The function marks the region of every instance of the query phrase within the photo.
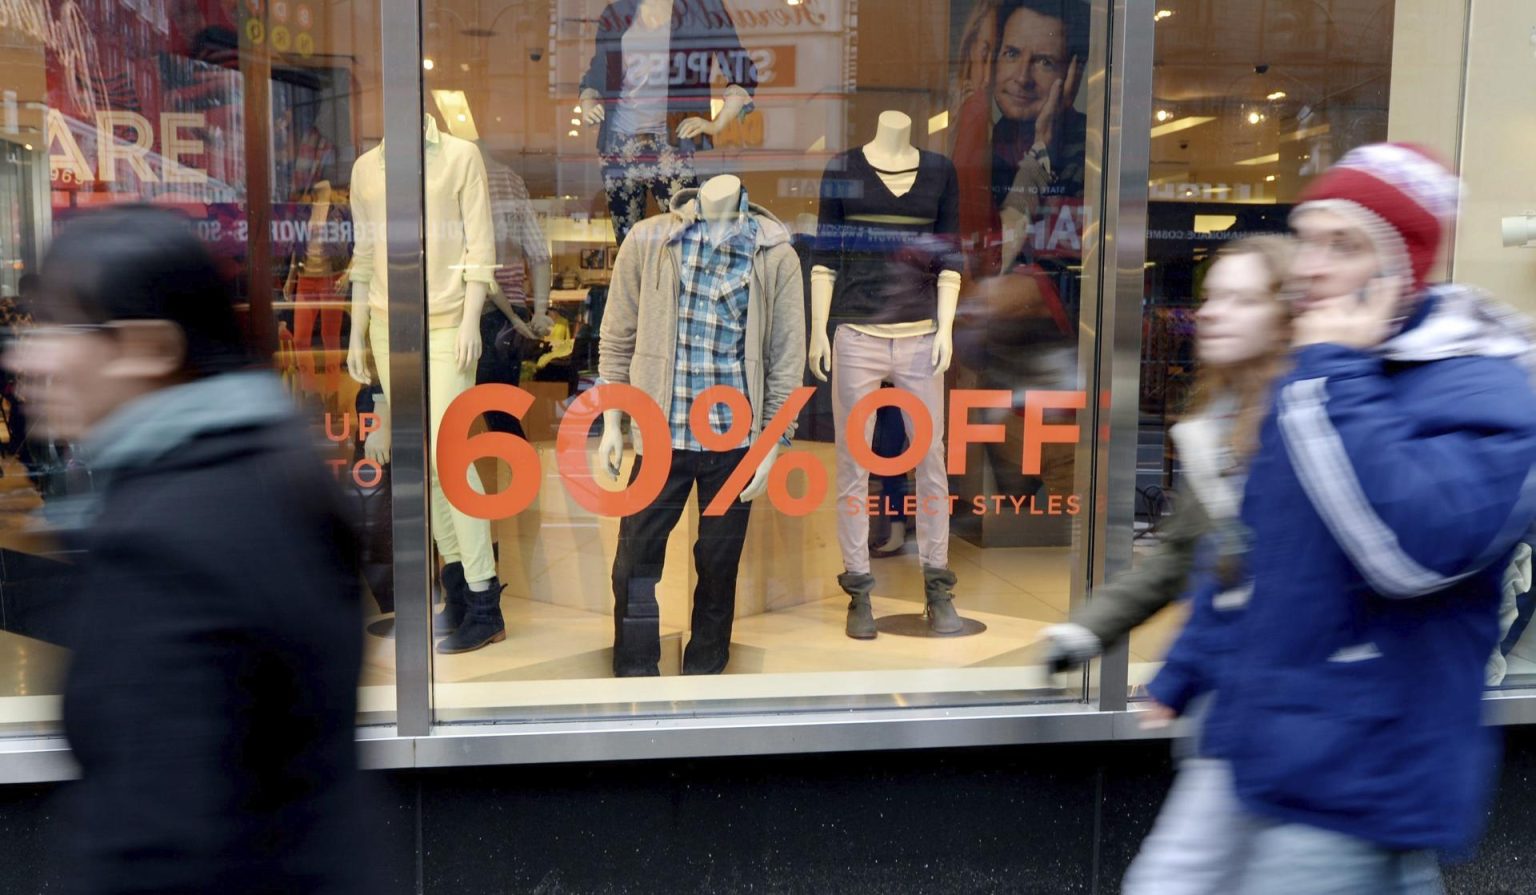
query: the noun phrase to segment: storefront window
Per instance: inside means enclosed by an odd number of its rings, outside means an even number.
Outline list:
[[[447,1],[424,4],[427,349],[437,478],[431,490],[437,718],[448,721],[598,712],[663,713],[740,706],[983,702],[1064,697],[1033,668],[1041,628],[1064,617],[1084,572],[1087,466],[1075,461],[1091,437],[1088,376],[1098,299],[1080,285],[1100,166],[1085,155],[1096,102],[1089,5],[1070,2],[858,3],[842,0],[563,1],[499,9]],[[374,366],[387,356],[387,331],[371,327]]]
[[[349,176],[358,147],[382,132],[377,7],[289,0],[218,3],[195,0],[40,0],[12,5],[0,19],[0,198],[7,213],[0,217],[0,320],[8,339],[24,334],[31,321],[35,269],[52,236],[98,208],[121,203],[154,203],[183,213],[237,283],[242,319],[311,425],[314,438],[336,470],[350,501],[366,507],[372,525],[368,559],[370,598],[391,609],[388,494],[352,475],[361,451],[356,414],[367,409],[343,371],[348,323],[345,286],[350,253]],[[0,486],[6,493],[4,540],[0,545],[0,731],[19,734],[48,728],[56,719],[70,625],[69,563],[35,535],[26,514],[93,488],[91,461],[72,443],[56,441],[33,425],[25,393],[8,374],[0,398],[4,436],[0,448]],[[363,719],[387,719],[394,709],[393,662],[370,661],[363,675]],[[371,636],[374,650],[393,651],[392,641]]]

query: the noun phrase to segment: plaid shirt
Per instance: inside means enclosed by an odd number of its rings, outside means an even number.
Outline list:
[[[689,415],[695,397],[710,386],[726,385],[747,393],[744,365],[746,321],[752,262],[758,227],[748,211],[748,197],[743,189],[739,208],[741,215],[717,246],[711,243],[708,224],[699,219],[680,236],[681,284],[679,295],[679,332],[669,420],[674,450],[704,451],[690,428]],[[732,415],[724,405],[715,405],[708,418],[714,431],[725,432],[731,425]]]

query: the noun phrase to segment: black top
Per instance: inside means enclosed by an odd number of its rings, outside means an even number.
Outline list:
[[[822,179],[817,239],[811,262],[828,268],[838,274],[829,317],[841,323],[902,323],[934,318],[937,310],[937,276],[943,270],[962,271],[964,260],[958,248],[959,213],[957,176],[953,164],[942,154],[919,150],[919,162],[911,190],[895,196],[859,147],[840,153],[828,165]]]

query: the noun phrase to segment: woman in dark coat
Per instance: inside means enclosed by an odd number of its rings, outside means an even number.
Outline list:
[[[336,893],[360,890],[368,861],[355,853],[358,814],[354,724],[361,653],[359,591],[354,540],[326,471],[274,376],[249,367],[228,284],[181,217],[170,211],[131,206],[84,216],[62,229],[43,263],[38,325],[10,355],[35,414],[53,437],[74,441],[91,472],[92,491],[48,503],[45,516],[78,568],[72,662],[64,697],[65,730],[83,773],[73,792],[74,852],[69,870],[81,890],[93,893]]]

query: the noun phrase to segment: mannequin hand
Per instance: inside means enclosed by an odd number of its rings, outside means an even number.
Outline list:
[[[1326,343],[1338,344],[1357,349],[1368,349],[1380,344],[1389,337],[1402,293],[1401,278],[1393,276],[1375,277],[1364,289],[1352,295],[1340,296],[1311,303],[1295,320],[1293,342],[1296,347]]]
[[[606,114],[605,109],[600,100],[600,96],[596,90],[589,89],[581,91],[580,100],[583,111],[583,121],[588,126],[596,126],[605,120]]]
[[[373,380],[368,368],[368,352],[363,335],[354,331],[347,353],[347,366],[349,375],[358,383],[364,385],[371,385]]]
[[[684,139],[694,139],[702,134],[717,135],[721,129],[721,125],[716,122],[699,117],[689,117],[682,121],[677,130],[677,136]]]
[[[780,442],[776,441],[768,453],[760,463],[752,479],[739,496],[739,500],[745,504],[756,499],[766,492],[769,482],[772,467],[782,446]]]
[[[381,419],[379,428],[370,433],[364,441],[364,456],[382,466],[388,463],[390,459],[392,446],[392,437],[387,410],[377,409],[385,406],[381,404],[376,405],[376,411]]]
[[[935,334],[931,357],[935,375],[944,374],[951,364],[953,352],[953,337],[950,331],[941,330]]]
[[[832,350],[829,340],[824,331],[812,332],[810,348],[808,354],[808,362],[812,375],[822,381],[827,381],[830,368]]]
[[[529,322],[530,327],[535,336],[539,338],[547,337],[552,331],[554,327],[554,323],[547,313],[539,312],[535,312],[532,316]]]
[[[604,468],[613,479],[618,479],[620,474],[623,455],[623,435],[619,425],[605,425],[598,447],[598,456]]]
[[[458,332],[455,348],[455,358],[459,369],[464,372],[469,372],[474,370],[481,356],[482,350],[482,339],[478,320],[465,320],[461,325]]]
[[[1051,147],[1056,136],[1056,127],[1066,111],[1071,107],[1077,92],[1081,75],[1081,69],[1078,58],[1074,55],[1069,64],[1069,68],[1065,77],[1053,84],[1045,102],[1037,118],[1035,128],[1035,140],[1046,147]]]

